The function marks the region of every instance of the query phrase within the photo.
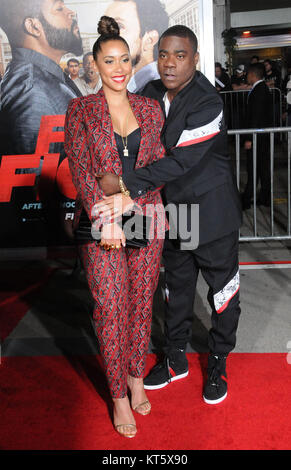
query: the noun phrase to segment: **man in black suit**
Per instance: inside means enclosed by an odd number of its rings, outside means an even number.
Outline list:
[[[191,226],[191,207],[199,205],[199,246],[185,247],[182,230],[177,226],[177,239],[166,238],[163,253],[165,270],[166,294],[165,327],[166,347],[164,360],[155,366],[144,382],[146,389],[158,389],[188,375],[188,364],[185,352],[187,343],[191,337],[195,291],[199,270],[209,285],[208,300],[212,309],[212,327],[209,333],[208,379],[204,387],[203,398],[206,403],[213,404],[221,402],[227,396],[226,369],[226,356],[235,347],[237,329],[240,312],[239,302],[238,231],[241,224],[241,211],[239,197],[232,173],[230,160],[227,150],[227,136],[223,114],[223,103],[218,93],[202,73],[195,70],[198,59],[196,36],[188,27],[176,25],[168,29],[160,38],[158,66],[161,79],[149,83],[142,94],[159,100],[167,118],[161,136],[166,152],[165,158],[153,164],[126,174],[122,181],[114,175],[105,175],[100,182],[106,194],[113,194],[126,187],[133,199],[164,184],[164,203],[176,206],[178,211],[183,203],[187,208],[187,218],[183,225]],[[105,214],[113,208],[114,196],[97,205],[97,209]]]
[[[248,82],[252,87],[249,94],[247,103],[246,124],[246,128],[266,128],[272,126],[272,99],[269,89],[264,80],[264,68],[261,63],[249,65],[247,77]],[[270,188],[271,184],[270,171],[270,151],[269,138],[268,134],[257,134],[257,179],[261,184],[261,191],[256,204],[270,206]],[[247,173],[248,177],[246,186],[242,198],[243,209],[247,209],[251,207],[251,203],[253,196],[253,149],[252,136],[248,136],[245,141],[244,146],[247,152]]]

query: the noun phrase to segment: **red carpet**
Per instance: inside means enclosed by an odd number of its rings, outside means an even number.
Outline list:
[[[67,357],[24,357],[4,358],[0,367],[1,381],[0,409],[1,413],[0,444],[2,450],[86,450],[90,449],[115,450],[164,450],[257,449],[276,450],[291,449],[291,364],[287,364],[287,354],[247,354],[233,353],[228,360],[229,395],[223,403],[215,406],[206,405],[201,399],[202,379],[201,366],[206,367],[206,355],[189,354],[190,376],[159,391],[148,392],[153,410],[149,417],[136,416],[138,433],[135,439],[126,439],[118,436],[112,426],[108,406],[110,402],[104,378],[97,358],[93,356]],[[154,355],[149,355],[148,368],[153,365]]]
[[[37,294],[39,294],[40,289],[44,287],[50,277],[56,270],[55,268],[48,268],[44,267],[43,269],[22,269],[18,271],[14,269],[10,270],[0,270],[1,287],[0,298],[0,339],[2,341],[10,334],[27,312],[31,306]]]

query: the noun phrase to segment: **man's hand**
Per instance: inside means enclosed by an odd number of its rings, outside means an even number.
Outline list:
[[[252,147],[252,142],[250,141],[245,141],[244,146],[245,150],[250,150]]]
[[[107,196],[109,196],[120,192],[119,182],[119,178],[118,176],[111,173],[108,173],[104,174],[95,174],[95,175],[99,182],[101,188]]]

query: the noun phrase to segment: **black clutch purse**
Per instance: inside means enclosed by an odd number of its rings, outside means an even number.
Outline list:
[[[118,224],[122,226],[126,239],[126,246],[130,248],[142,248],[148,246],[149,242],[149,232],[151,224],[151,218],[149,217],[135,213],[130,215],[122,215],[122,221]],[[82,210],[78,226],[74,231],[76,244],[83,244],[95,241],[100,242],[101,238],[101,232],[94,231],[94,238],[91,231],[92,225],[85,210],[83,208]]]

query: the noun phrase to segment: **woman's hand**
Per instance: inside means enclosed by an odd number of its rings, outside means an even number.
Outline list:
[[[132,209],[134,205],[134,201],[130,197],[120,193],[114,195],[110,196],[103,196],[103,201],[96,203],[93,207],[91,212],[93,216],[112,217],[114,221],[123,214]]]
[[[108,224],[104,225],[101,231],[101,238],[100,245],[105,249],[109,251],[109,250],[114,249],[120,249],[122,245],[124,248],[126,245],[126,239],[124,234],[121,228],[118,224],[114,223],[112,224]]]

